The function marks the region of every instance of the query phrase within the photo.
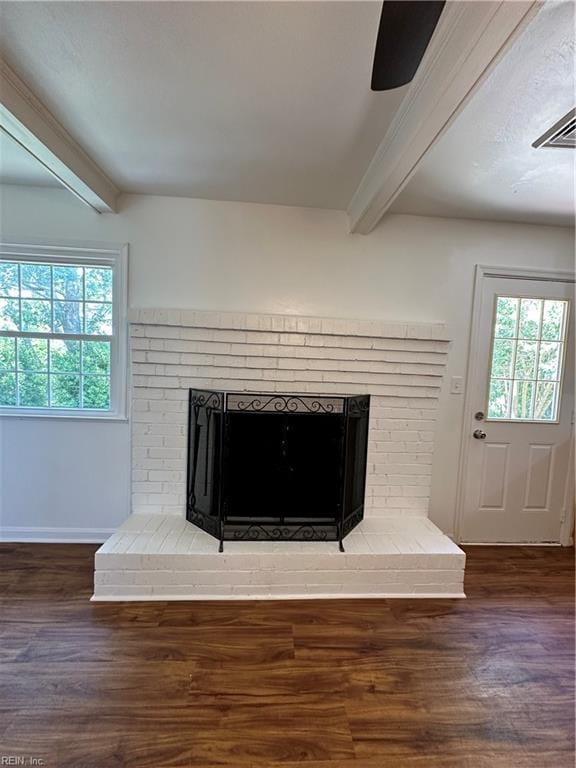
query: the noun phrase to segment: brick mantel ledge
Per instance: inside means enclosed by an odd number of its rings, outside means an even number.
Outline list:
[[[129,318],[130,324],[190,327],[212,329],[314,334],[366,337],[419,339],[443,341],[449,340],[444,323],[425,323],[395,322],[379,320],[363,320],[287,315],[205,311],[152,308],[130,309]]]

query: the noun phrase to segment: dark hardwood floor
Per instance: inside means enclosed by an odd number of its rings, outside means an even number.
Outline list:
[[[212,603],[90,603],[94,547],[85,545],[16,545],[0,544],[0,756],[39,757],[47,768],[147,768],[236,766],[297,768],[572,768],[574,761],[574,552],[563,548],[468,548],[466,600],[396,600]]]

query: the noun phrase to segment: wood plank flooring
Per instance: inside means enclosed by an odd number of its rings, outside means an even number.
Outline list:
[[[4,544],[0,546],[0,755],[42,759],[45,768],[222,768],[404,768],[562,768],[574,765],[574,551],[554,548],[467,547],[466,600],[399,600],[196,603],[91,603],[94,546]]]

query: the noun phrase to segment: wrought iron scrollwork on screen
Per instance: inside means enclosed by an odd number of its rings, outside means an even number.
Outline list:
[[[370,396],[366,396],[361,396],[350,397],[348,400],[348,413],[355,416],[362,415],[369,411],[370,401]]]
[[[357,511],[345,518],[342,524],[342,537],[346,536],[352,529],[362,521],[363,517],[363,508]]]
[[[228,409],[243,412],[256,412],[269,411],[273,412],[330,414],[341,413],[343,408],[343,398],[323,398],[275,395],[258,395],[246,400],[235,399],[228,402]]]
[[[191,390],[190,403],[192,406],[203,407],[207,409],[222,410],[224,402],[224,393],[220,392],[195,390]]]
[[[233,540],[275,540],[279,541],[294,540],[325,541],[328,537],[328,531],[325,529],[319,529],[310,524],[295,526],[272,526],[268,527],[257,524],[250,524],[247,527],[233,531]]]

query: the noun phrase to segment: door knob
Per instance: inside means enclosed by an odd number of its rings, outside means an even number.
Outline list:
[[[480,429],[476,429],[473,433],[473,437],[476,439],[480,440],[484,440],[485,439],[487,435],[484,431]]]

